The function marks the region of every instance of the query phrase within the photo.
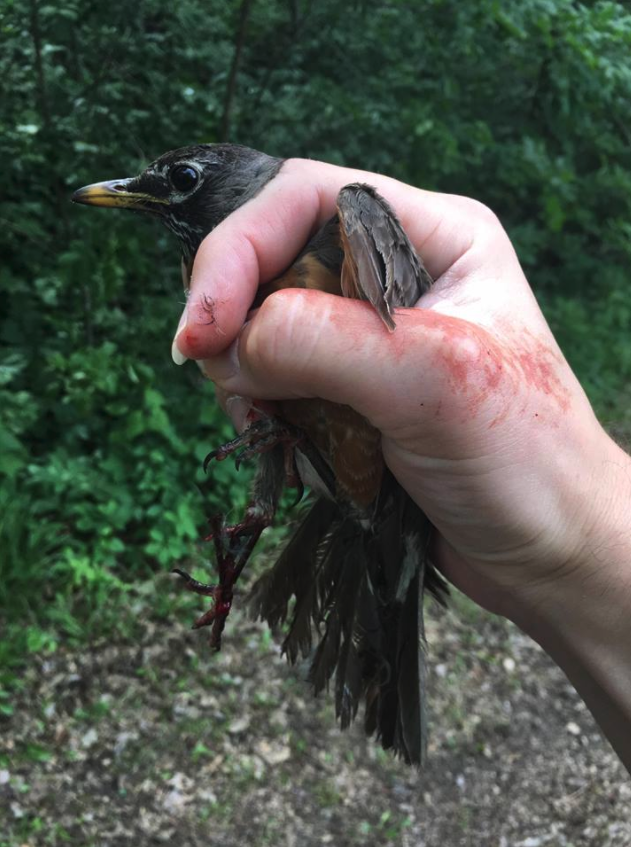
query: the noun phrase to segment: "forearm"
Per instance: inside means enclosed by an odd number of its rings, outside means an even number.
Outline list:
[[[603,474],[591,505],[593,516],[582,553],[575,562],[568,562],[562,574],[543,585],[532,586],[513,600],[509,616],[549,653],[564,671],[593,714],[596,720],[627,768],[631,773],[631,458],[610,442],[607,454],[603,459]]]

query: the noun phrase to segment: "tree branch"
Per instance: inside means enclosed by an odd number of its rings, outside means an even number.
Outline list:
[[[245,41],[246,34],[249,17],[253,0],[242,0],[239,15],[239,20],[236,39],[234,55],[227,82],[220,132],[220,140],[225,141],[229,140],[231,125],[231,116],[235,93],[236,93],[236,82],[243,48]]]

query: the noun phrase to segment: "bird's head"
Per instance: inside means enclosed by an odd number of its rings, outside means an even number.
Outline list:
[[[278,173],[283,161],[246,147],[229,144],[209,144],[183,147],[166,153],[154,161],[138,176],[91,184],[80,189],[71,197],[74,202],[97,206],[122,208],[145,212],[158,216],[178,237],[184,258],[188,262],[193,259],[202,240],[212,229],[238,207],[253,197]]]

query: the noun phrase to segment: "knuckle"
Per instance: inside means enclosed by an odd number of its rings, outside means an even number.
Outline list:
[[[510,239],[496,213],[489,207],[480,201],[470,198],[463,198],[466,213],[473,226],[476,248],[481,255],[487,255],[488,251],[502,251],[510,245]]]
[[[482,340],[477,333],[464,329],[461,331],[451,332],[446,344],[442,344],[435,350],[435,363],[447,378],[445,388],[449,387],[450,392],[454,386],[464,390],[473,381],[480,368],[483,347]]]
[[[502,229],[502,226],[495,212],[488,206],[482,202],[472,198],[466,198],[466,204],[468,208],[468,213],[478,226],[490,229]]]

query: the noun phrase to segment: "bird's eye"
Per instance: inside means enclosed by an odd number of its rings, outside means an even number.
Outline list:
[[[185,193],[190,191],[195,188],[199,180],[199,174],[194,168],[188,165],[178,165],[171,170],[169,176],[171,183],[176,191]]]

